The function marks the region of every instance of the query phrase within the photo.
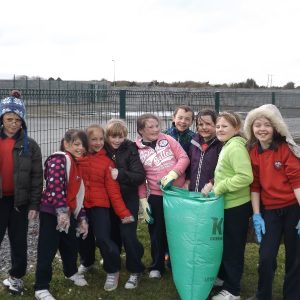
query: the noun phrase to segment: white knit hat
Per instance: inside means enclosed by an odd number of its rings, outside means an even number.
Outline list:
[[[287,143],[292,152],[300,159],[300,146],[296,144],[292,137],[287,125],[284,120],[280,112],[276,106],[272,104],[266,104],[261,106],[250,111],[247,115],[244,124],[244,133],[247,139],[252,139],[252,130],[251,130],[253,123],[257,118],[264,117],[270,120],[272,124],[276,130],[281,136],[285,137]]]

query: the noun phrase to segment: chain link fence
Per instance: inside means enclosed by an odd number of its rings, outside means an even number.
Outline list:
[[[255,92],[231,90],[218,92],[210,91],[188,91],[182,90],[178,91],[166,90],[139,90],[99,89],[94,87],[90,89],[57,89],[53,90],[43,89],[21,89],[23,99],[26,105],[27,113],[27,122],[30,136],[38,142],[42,149],[44,159],[58,148],[65,131],[71,128],[85,129],[89,124],[96,123],[104,125],[110,118],[121,118],[126,120],[129,131],[129,138],[133,140],[136,138],[136,118],[143,113],[154,113],[160,117],[162,129],[170,127],[173,113],[176,107],[183,104],[190,106],[196,114],[200,109],[209,108],[220,110],[233,110],[240,113],[243,118],[249,110],[266,103],[273,103],[278,106],[285,118],[300,118],[300,92],[290,92],[280,91],[276,92],[264,91]],[[0,89],[0,98],[2,99],[8,96],[10,89]],[[299,126],[296,130],[300,132],[300,121]]]

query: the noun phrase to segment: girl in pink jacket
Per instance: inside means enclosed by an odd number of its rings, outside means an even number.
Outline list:
[[[152,263],[149,269],[149,278],[160,278],[165,270],[164,257],[168,248],[167,243],[163,207],[163,198],[160,184],[164,189],[172,184],[178,187],[183,187],[185,180],[185,171],[189,164],[189,159],[186,153],[178,142],[173,138],[160,132],[159,118],[152,114],[143,114],[137,120],[137,130],[140,136],[136,141],[141,161],[144,167],[146,175],[146,182],[139,187],[139,196],[145,220],[147,221],[151,242],[151,249]]]

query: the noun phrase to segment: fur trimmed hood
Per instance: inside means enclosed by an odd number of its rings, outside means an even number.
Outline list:
[[[252,130],[251,130],[253,123],[257,118],[262,117],[269,119],[274,127],[281,136],[285,137],[287,143],[288,143],[289,147],[296,156],[300,159],[300,146],[297,145],[293,139],[287,125],[284,120],[280,112],[276,106],[272,104],[265,104],[261,106],[250,111],[247,115],[244,124],[244,134],[248,140],[252,138]]]

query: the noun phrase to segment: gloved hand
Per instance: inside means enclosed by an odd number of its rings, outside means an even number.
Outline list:
[[[190,180],[186,180],[182,188],[186,190],[189,190]]]
[[[160,183],[164,189],[169,187],[171,186],[173,181],[177,179],[179,177],[177,173],[175,171],[171,170],[169,173],[160,180]]]
[[[153,224],[154,220],[152,216],[151,208],[147,200],[147,198],[142,198],[139,200],[143,210],[143,218],[145,219],[146,223],[151,224]]]
[[[64,231],[67,235],[70,225],[70,217],[68,213],[61,212],[57,214],[57,225],[56,229],[61,232],[63,232]]]
[[[262,234],[265,234],[266,230],[265,229],[265,223],[260,213],[254,213],[252,219],[253,219],[253,223],[257,239],[259,243],[261,242],[262,238]]]
[[[127,216],[121,219],[122,224],[127,224],[132,223],[136,220],[135,219],[132,215],[128,216]]]
[[[300,220],[299,220],[297,225],[296,228],[298,232],[299,238],[300,236]]]
[[[201,192],[206,198],[208,195],[208,193],[212,191],[213,187],[212,183],[211,182],[207,182],[209,183],[205,184],[201,191]]]
[[[77,230],[76,234],[78,238],[82,233],[82,238],[83,240],[87,237],[88,233],[88,228],[89,226],[87,220],[84,218],[82,218],[80,222],[78,228],[77,226]]]

